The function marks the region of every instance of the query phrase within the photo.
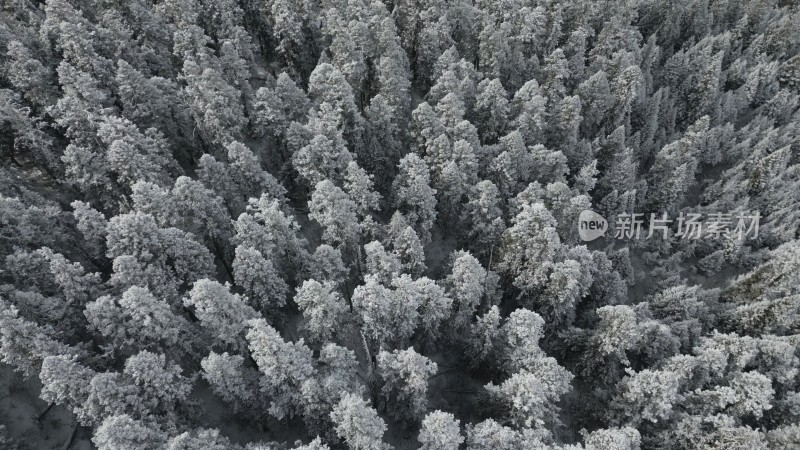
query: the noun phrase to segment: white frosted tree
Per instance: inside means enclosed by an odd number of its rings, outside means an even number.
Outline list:
[[[151,128],[141,132],[136,125],[126,119],[111,116],[101,123],[98,129],[98,138],[107,147],[105,157],[110,169],[117,175],[119,182],[128,186],[139,180],[150,181],[162,185],[170,181],[172,177],[178,170],[177,162],[173,158],[168,147],[168,143],[160,131]]]
[[[393,250],[400,262],[403,272],[407,273],[415,277],[420,277],[426,270],[424,249],[421,241],[417,234],[411,226],[407,226],[405,229],[401,230],[399,234],[393,237],[392,242]]]
[[[203,136],[206,141],[220,147],[232,141],[240,138],[247,123],[240,93],[236,87],[230,85],[219,71],[212,67],[203,67],[192,59],[184,61],[182,72],[187,84],[185,92],[191,113]]]
[[[435,374],[438,369],[437,364],[410,348],[405,350],[395,350],[391,352],[381,351],[377,356],[377,372],[382,384],[381,393],[387,412],[399,420],[413,422],[421,419],[425,412],[427,404],[428,379]]]
[[[138,265],[139,269],[154,273],[159,280],[159,284],[147,284],[152,293],[163,293],[172,300],[177,290],[186,286],[190,283],[213,272],[212,265],[213,259],[207,248],[195,240],[194,235],[174,228],[160,228],[152,215],[134,212],[110,218],[107,237],[107,256],[112,259],[124,256],[132,258],[130,262]],[[130,286],[124,278],[118,278],[119,282]]]
[[[387,428],[384,422],[373,408],[368,405],[360,396],[348,393],[343,396],[331,413],[337,435],[353,450],[390,450],[390,446],[382,441]]]
[[[229,170],[230,176],[238,188],[238,195],[245,200],[267,194],[276,199],[283,200],[286,190],[272,174],[262,168],[262,162],[249,147],[239,141],[232,141],[225,146],[229,163]]]
[[[474,315],[478,310],[486,294],[487,272],[481,265],[479,261],[466,251],[457,251],[452,256],[452,272],[444,279],[444,284],[450,297],[454,299],[454,317],[451,325],[456,333],[469,326]]]
[[[238,245],[243,245],[254,248],[261,252],[264,257],[270,259],[284,278],[289,280],[289,276],[299,277],[309,258],[306,239],[301,235],[299,225],[293,216],[281,201],[263,193],[258,199],[254,198],[250,199],[246,212],[241,214],[237,219],[234,225],[236,233],[234,240]]]
[[[420,450],[458,450],[464,439],[460,431],[460,421],[455,418],[453,414],[437,410],[426,415],[422,422],[421,428],[417,440],[421,445]]]
[[[292,417],[302,412],[304,402],[301,391],[301,387],[304,381],[313,376],[314,370],[311,350],[305,346],[302,340],[294,343],[284,341],[278,332],[262,319],[255,319],[248,322],[249,328],[247,335],[251,356],[256,363],[261,374],[260,382],[261,392],[272,400],[268,410],[270,414],[279,419],[286,417]]]
[[[467,427],[466,449],[471,450],[517,450],[522,448],[522,440],[517,431],[512,428],[505,426],[490,418],[482,422]]]
[[[191,308],[203,327],[207,331],[213,345],[218,345],[224,348],[229,346],[237,350],[245,347],[243,333],[247,326],[247,321],[259,317],[258,313],[250,307],[242,296],[230,292],[230,287],[208,279],[202,279],[195,282],[191,290],[183,300],[184,305]]]
[[[26,377],[32,376],[40,370],[42,362],[47,356],[52,356],[76,354],[75,350],[54,338],[54,330],[49,326],[41,326],[20,316],[19,310],[4,299],[0,297],[0,361],[8,364]]]
[[[342,260],[342,255],[340,250],[326,244],[322,244],[313,252],[309,265],[309,272],[310,278],[324,282],[330,282],[336,285],[341,285],[347,277],[348,272]]]
[[[92,441],[99,450],[115,450],[123,448],[133,450],[150,450],[161,447],[166,443],[167,435],[153,424],[149,424],[138,421],[125,414],[107,417],[93,434]]]
[[[400,212],[404,214],[417,233],[424,244],[430,242],[431,238],[430,230],[436,218],[436,191],[430,185],[430,173],[427,165],[423,159],[413,153],[409,153],[399,162],[399,172],[393,184],[392,191],[395,195],[394,204]]]
[[[448,321],[453,316],[453,307],[454,301],[452,297],[448,295],[446,289],[427,277],[422,277],[414,280],[414,287],[420,299],[419,310],[420,330],[423,334],[426,344],[433,346],[437,345],[442,333],[442,329]]]
[[[384,345],[394,345],[406,341],[413,333],[416,327],[418,315],[419,298],[412,280],[406,275],[398,277],[393,290],[381,284],[379,279],[373,275],[365,276],[365,284],[356,287],[352,295],[353,307],[361,320],[363,333],[374,343],[373,348],[379,348]]]
[[[504,367],[508,373],[513,373],[531,366],[545,354],[539,346],[539,341],[544,333],[544,320],[535,312],[520,308],[510,314],[501,328],[501,333],[505,350]]]
[[[524,202],[519,212],[512,221],[513,225],[503,233],[499,267],[502,271],[512,277],[514,286],[518,288],[524,295],[543,287],[547,281],[549,273],[559,253],[561,245],[559,237],[556,231],[556,222],[552,215],[542,203],[532,203]]]
[[[508,95],[499,79],[485,79],[479,83],[477,87],[478,93],[475,106],[478,126],[484,142],[489,143],[495,141],[504,134],[504,130],[507,124],[509,112],[509,106]]]
[[[361,232],[359,224],[354,218],[357,213],[357,205],[344,191],[326,179],[316,184],[308,204],[309,210],[309,217],[318,222],[324,229],[322,239],[328,244],[350,250],[357,244]]]
[[[313,186],[326,179],[341,180],[345,174],[348,164],[354,159],[346,147],[344,141],[340,139],[333,140],[328,136],[319,134],[312,137],[308,143],[293,154],[292,159],[292,165],[309,185]]]
[[[365,393],[365,386],[358,373],[359,369],[359,364],[353,351],[335,344],[329,343],[322,346],[317,360],[318,366],[316,376],[306,379],[302,386],[302,394],[305,401],[303,414],[305,422],[310,432],[325,436],[327,440],[336,441],[337,437],[334,424],[330,414],[343,397],[349,394],[359,395]]]
[[[501,319],[499,309],[496,305],[490,308],[485,314],[477,317],[475,321],[471,326],[465,351],[471,362],[475,366],[490,362],[492,358],[497,357],[497,353],[501,345],[501,332],[500,325]]]
[[[503,215],[502,203],[499,190],[495,184],[488,180],[484,180],[477,183],[469,195],[469,199],[462,212],[461,221],[467,229],[464,237],[468,240],[470,248],[482,256],[494,256],[496,250],[499,255],[500,238],[506,227]]]
[[[251,417],[262,418],[264,411],[267,407],[266,403],[259,393],[259,374],[256,369],[246,366],[243,356],[224,353],[220,354],[212,352],[201,361],[202,376],[209,384],[213,392],[225,402],[232,405],[235,411]]]
[[[105,216],[99,211],[95,209],[88,203],[76,200],[70,204],[73,208],[73,215],[77,222],[76,226],[83,236],[87,245],[87,249],[91,256],[95,258],[101,258],[105,255],[106,243],[106,233],[108,222]]]
[[[402,154],[402,148],[401,141],[403,133],[398,124],[399,118],[397,110],[392,108],[388,101],[381,93],[371,99],[369,104],[364,111],[366,122],[365,145],[372,153],[361,159],[361,164],[375,176],[376,183],[382,192],[390,188],[392,177],[395,173],[397,164]]]
[[[366,269],[368,274],[376,277],[382,283],[387,285],[397,276],[401,273],[401,264],[398,256],[392,252],[388,252],[384,246],[378,241],[372,241],[364,246]]]
[[[284,306],[289,289],[288,285],[279,274],[272,261],[264,256],[260,251],[255,248],[243,245],[236,246],[233,268],[234,277],[237,286],[243,289],[252,306],[263,313],[275,314],[276,310]]]
[[[584,445],[587,450],[639,450],[641,443],[641,435],[635,428],[627,427],[609,428],[597,430],[590,433],[584,433]]]
[[[49,404],[62,405],[71,409],[82,423],[89,424],[89,420],[81,414],[81,409],[89,397],[89,385],[96,372],[80,363],[73,357],[62,355],[44,357],[39,375],[42,386],[40,398]]]
[[[637,373],[629,369],[628,375],[621,380],[617,399],[614,400],[614,407],[620,410],[627,422],[638,426],[643,420],[655,423],[661,422],[669,419],[673,413],[673,408],[679,401],[679,391],[681,380],[679,374],[666,370],[656,370],[646,369]]]
[[[216,429],[195,429],[177,435],[169,439],[164,450],[189,450],[198,448],[202,448],[210,450],[240,450],[243,448],[238,445],[231,443],[227,437],[220,435],[220,431]]]
[[[280,139],[285,139],[289,124],[293,121],[301,121],[308,112],[309,100],[304,92],[285,72],[281,72],[276,81],[274,88],[262,87],[256,93],[255,111],[257,124],[264,127],[265,131]]]
[[[571,388],[572,374],[558,364],[554,358],[542,357],[526,364],[526,368],[514,374],[500,385],[489,384],[485,387],[491,394],[499,398],[511,420],[523,427],[539,428],[559,423],[557,416],[559,410],[556,404],[562,395],[566,394]]]
[[[331,341],[336,334],[337,327],[341,327],[345,323],[348,312],[348,306],[336,290],[332,282],[321,283],[312,279],[304,282],[297,290],[294,300],[302,312],[304,320],[303,328],[309,334],[310,342],[320,344]]]
[[[178,354],[191,350],[197,342],[193,342],[190,337],[192,329],[188,321],[172,311],[168,303],[155,297],[146,287],[132,286],[123,292],[119,300],[107,295],[85,305],[84,314],[91,328],[108,340],[115,347],[121,350],[126,349],[142,350],[154,346],[160,347],[164,351],[178,350]]]
[[[354,160],[348,164],[343,187],[350,199],[355,203],[355,209],[359,223],[361,223],[362,233],[368,235],[373,235],[377,234],[378,225],[372,215],[381,209],[380,205],[382,197],[374,188],[374,175],[370,174],[358,165]]]

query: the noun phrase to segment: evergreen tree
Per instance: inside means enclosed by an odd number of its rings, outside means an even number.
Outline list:
[[[561,245],[559,237],[556,231],[556,221],[542,203],[525,203],[521,205],[520,211],[512,221],[513,225],[503,233],[499,266],[501,270],[513,278],[513,283],[524,295],[533,290],[539,289],[546,283],[547,277],[560,250]]]
[[[236,285],[243,288],[247,299],[251,302],[251,306],[264,313],[274,314],[275,310],[284,306],[289,289],[287,284],[278,273],[272,261],[264,257],[262,253],[255,248],[242,245],[238,245],[235,251],[236,256],[233,262],[233,268]]]
[[[304,402],[302,397],[301,388],[303,382],[314,375],[311,351],[304,344],[302,339],[295,343],[284,341],[275,329],[268,325],[264,319],[252,319],[248,324],[247,338],[251,354],[261,373],[260,382],[260,391],[271,399],[271,403],[268,409],[269,414],[279,419],[286,417],[292,417],[302,412]]]
[[[347,306],[330,281],[323,284],[313,279],[305,281],[298,289],[294,299],[298,306],[302,310],[305,321],[304,328],[309,334],[311,342],[318,343],[330,342],[332,337],[336,334],[335,327],[343,323],[347,314]]]
[[[344,395],[331,413],[331,417],[336,425],[336,434],[344,440],[351,449],[358,450],[389,450],[390,446],[381,441],[387,428],[384,422],[373,408],[368,405],[360,396],[349,393]]]
[[[236,349],[244,348],[244,342],[242,336],[247,320],[258,318],[258,313],[246,304],[246,300],[239,295],[230,292],[229,287],[208,279],[202,279],[195,282],[191,290],[183,300],[184,306],[192,308],[194,314],[212,338],[212,344],[224,347],[230,346]]]
[[[460,423],[452,414],[436,410],[426,415],[422,423],[422,427],[417,438],[421,445],[420,449],[429,450],[457,450],[464,441],[464,437],[460,433]]]
[[[218,354],[213,351],[201,361],[202,376],[209,384],[214,394],[226,402],[233,405],[235,411],[260,419],[267,407],[263,398],[259,394],[259,374],[257,370],[244,364],[244,357],[237,355],[231,355],[227,353]]]
[[[430,242],[431,238],[430,230],[436,217],[436,191],[430,187],[430,173],[426,162],[414,153],[410,153],[400,160],[399,173],[394,182],[392,190],[395,194],[394,204],[405,216],[420,237],[423,243]]]
[[[378,374],[382,383],[381,393],[386,404],[387,411],[392,415],[401,420],[415,421],[421,418],[426,409],[427,379],[436,373],[438,365],[427,358],[415,352],[412,347],[404,351],[396,350],[392,352],[381,351],[377,356]]]

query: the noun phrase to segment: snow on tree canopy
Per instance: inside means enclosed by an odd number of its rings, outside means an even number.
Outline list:
[[[0,35],[0,448],[134,450],[538,450],[800,449],[800,29],[800,7],[789,0],[566,1],[176,0],[148,1],[21,0],[2,4]]]

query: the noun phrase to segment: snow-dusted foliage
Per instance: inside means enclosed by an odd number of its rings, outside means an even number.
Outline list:
[[[478,450],[799,449],[800,443],[800,6],[793,0],[447,0],[39,0],[0,1],[0,445],[1,449],[209,450]]]

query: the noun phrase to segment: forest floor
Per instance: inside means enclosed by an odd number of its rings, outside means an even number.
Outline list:
[[[0,362],[0,410],[4,413],[0,418],[0,424],[5,425],[7,434],[12,443],[26,442],[25,446],[20,447],[20,450],[89,450],[93,448],[90,439],[92,435],[79,426],[73,414],[63,406],[54,406],[42,414],[47,408],[47,404],[39,398],[41,384],[35,376],[25,381],[21,374],[15,372],[6,364]],[[66,446],[74,429],[75,434],[69,446]]]

